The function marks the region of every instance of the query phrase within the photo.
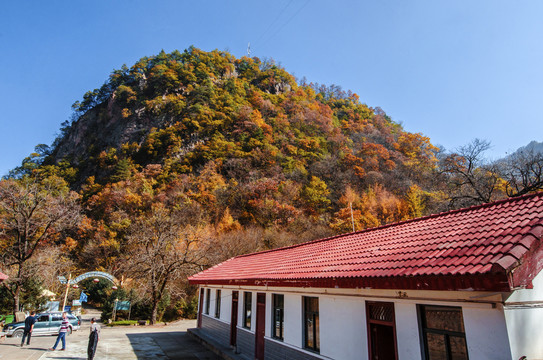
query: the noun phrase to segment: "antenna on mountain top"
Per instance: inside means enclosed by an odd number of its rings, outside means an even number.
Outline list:
[[[251,52],[250,45],[250,41],[248,44],[247,51],[248,57],[250,57]]]

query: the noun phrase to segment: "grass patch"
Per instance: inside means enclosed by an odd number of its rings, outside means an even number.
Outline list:
[[[108,326],[132,326],[137,324],[139,322],[136,320],[123,320],[121,321],[116,321],[109,324],[106,325]]]

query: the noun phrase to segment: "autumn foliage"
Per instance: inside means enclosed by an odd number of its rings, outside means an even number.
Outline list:
[[[141,252],[148,239],[155,235],[157,252],[188,252],[184,258],[170,259],[176,268],[170,280],[175,280],[235,255],[282,246],[348,231],[360,230],[427,214],[444,208],[436,148],[426,136],[407,132],[382,110],[363,104],[357,95],[335,86],[324,86],[300,81],[272,61],[246,57],[237,58],[226,52],[216,51],[206,52],[192,47],[182,52],[163,53],[141,59],[132,66],[115,70],[101,88],[86,93],[81,101],[74,104],[74,118],[62,126],[61,133],[52,146],[26,159],[13,176],[55,176],[63,178],[79,195],[84,217],[72,233],[65,249],[80,269],[105,270],[117,275],[129,273],[133,277],[164,273],[154,269],[132,266],[133,256],[139,256],[151,265],[157,263],[150,254]],[[158,303],[162,296],[161,287],[183,293],[185,288],[165,282],[147,290]],[[171,234],[160,238],[162,224],[170,224]]]

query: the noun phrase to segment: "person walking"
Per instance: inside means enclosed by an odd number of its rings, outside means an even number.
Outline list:
[[[100,325],[96,323],[96,319],[92,317],[91,322],[89,339],[88,348],[88,360],[93,360],[97,348],[97,344],[99,339],[100,329],[101,329]]]
[[[30,343],[31,336],[35,322],[36,322],[35,311],[31,311],[30,316],[28,316],[25,320],[25,326],[21,344],[20,346],[23,347],[24,346],[25,338],[27,339],[27,346],[31,344]]]
[[[62,348],[59,350],[64,351],[66,348],[66,335],[69,329],[69,322],[67,318],[67,313],[63,311],[62,316],[62,320],[60,328],[59,333],[56,340],[55,345],[51,348],[48,350],[54,351],[56,348],[60,340],[62,341]]]

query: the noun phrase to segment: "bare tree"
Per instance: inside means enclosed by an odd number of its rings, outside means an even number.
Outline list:
[[[187,225],[183,219],[183,215],[174,210],[169,210],[160,204],[155,204],[150,215],[139,218],[131,227],[128,238],[129,244],[129,258],[126,265],[129,273],[151,296],[152,307],[151,324],[157,323],[158,305],[171,283],[185,276],[199,265],[204,255],[199,249],[199,243],[205,240],[208,235],[206,229],[195,225]]]
[[[449,189],[450,207],[454,208],[480,204],[493,201],[500,191],[499,187],[500,177],[499,177],[497,165],[486,160],[484,154],[490,147],[490,142],[480,139],[476,139],[468,144],[459,148],[456,152],[446,155],[441,161],[441,167],[444,172],[449,175]]]
[[[532,149],[516,152],[498,163],[502,178],[507,182],[506,191],[508,196],[518,196],[543,189],[543,154]]]
[[[69,191],[64,182],[58,178],[50,177],[40,182],[34,179],[26,177],[19,180],[9,179],[0,181],[0,255],[3,265],[10,273],[10,278],[8,282],[3,284],[13,297],[13,310],[18,311],[20,307],[19,300],[20,293],[24,282],[35,274],[29,265],[31,260],[39,248],[52,241],[57,240],[63,231],[76,225],[80,214],[79,197],[75,192]]]

